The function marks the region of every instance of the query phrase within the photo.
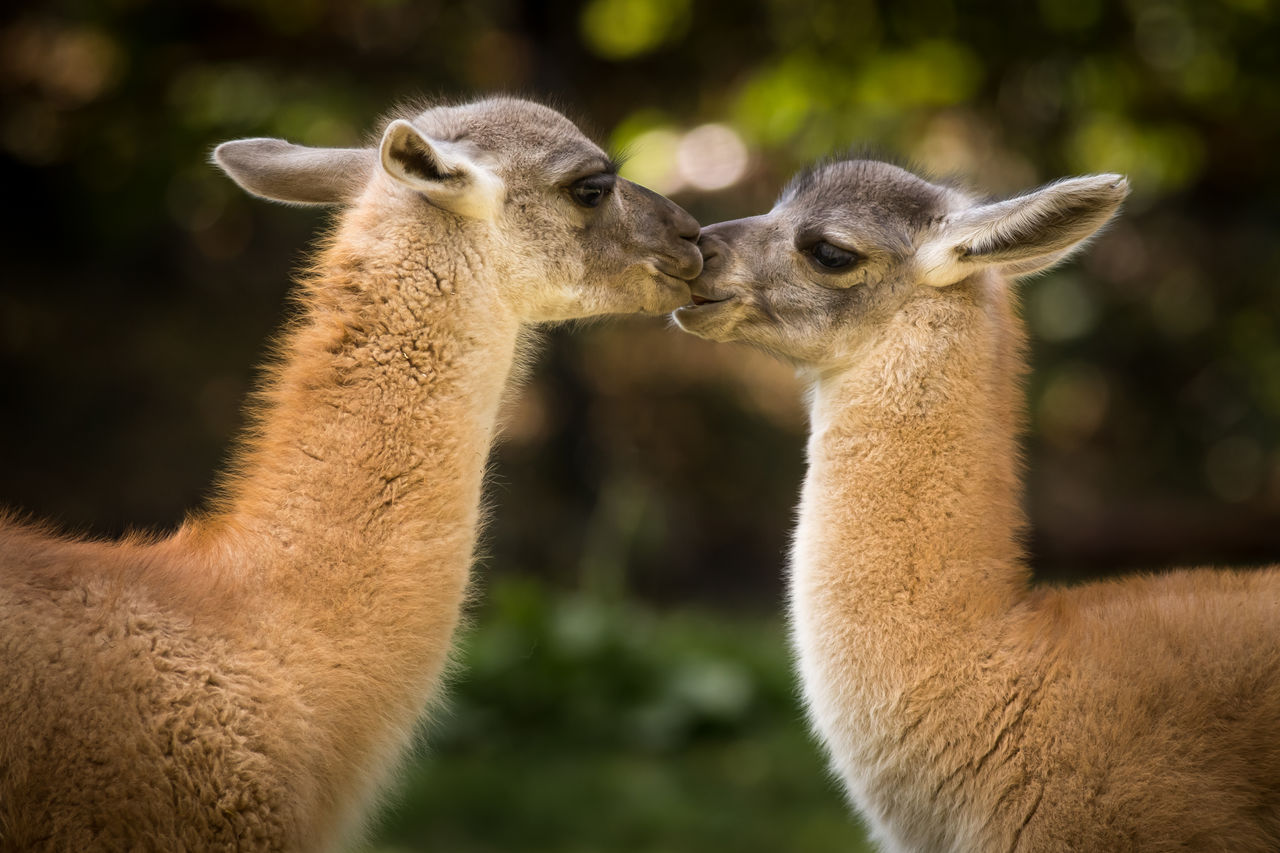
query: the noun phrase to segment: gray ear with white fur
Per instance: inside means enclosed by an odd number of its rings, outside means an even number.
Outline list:
[[[930,239],[917,251],[922,283],[940,287],[955,283],[984,268],[995,267],[1007,274],[1017,276],[1043,271],[1069,256],[1109,221],[1130,191],[1124,176],[1108,174],[1065,179],[1015,199],[970,207],[947,216]]]
[[[472,147],[467,144],[430,138],[411,123],[401,119],[392,122],[385,131],[380,146],[380,163],[387,174],[400,183],[422,194],[431,204],[465,217],[480,219],[493,219],[501,209],[505,196],[505,184],[493,170],[478,159]]]
[[[313,148],[292,144],[284,140],[268,138],[254,138],[225,142],[213,151],[212,159],[228,176],[249,193],[269,200],[302,205],[336,204],[347,200],[367,182],[375,161],[375,153],[368,149]]]

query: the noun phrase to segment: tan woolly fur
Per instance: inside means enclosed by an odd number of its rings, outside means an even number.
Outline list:
[[[1125,180],[1112,174],[1069,179],[1007,201],[985,204],[882,163],[848,160],[818,167],[794,180],[771,213],[703,229],[704,273],[692,286],[693,302],[675,313],[681,328],[709,339],[745,341],[795,363],[808,383],[811,436],[790,570],[790,609],[793,643],[810,717],[852,802],[883,849],[897,851],[1280,851],[1280,566],[1248,571],[1189,569],[1060,588],[1034,586],[1024,552],[1018,439],[1024,424],[1021,382],[1027,367],[1013,278],[1048,268],[1068,255],[1109,220],[1129,191]]]
[[[334,230],[301,287],[301,317],[284,336],[248,436],[214,506],[163,539],[83,542],[7,520],[0,527],[0,850],[332,850],[352,841],[437,691],[466,589],[477,533],[486,460],[523,331],[533,323],[620,312],[663,313],[688,300],[687,281],[700,271],[696,222],[668,200],[617,177],[612,161],[559,113],[531,102],[500,98],[427,110],[390,122],[375,148],[330,150],[260,139],[228,142],[215,151],[216,163],[250,193],[294,204],[341,204]]]

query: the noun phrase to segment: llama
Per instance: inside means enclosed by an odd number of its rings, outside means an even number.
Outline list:
[[[1125,180],[1115,174],[1073,178],[1006,201],[985,204],[881,162],[845,161],[822,165],[795,178],[770,213],[703,229],[704,274],[692,284],[693,301],[674,314],[679,327],[705,339],[747,341],[795,364],[809,386],[810,436],[789,580],[792,637],[810,718],[853,802],[884,849],[944,851],[1280,850],[1280,566],[1254,572],[1188,570],[1059,588],[1033,588],[1022,545],[1019,447],[1024,334],[1010,280],[1057,264],[1108,221],[1129,191]]]
[[[0,525],[0,728],[0,849],[329,850],[351,841],[437,690],[465,593],[480,514],[482,481],[502,399],[529,324],[618,312],[666,313],[688,299],[687,281],[698,274],[697,223],[674,203],[617,176],[614,163],[559,112],[526,101],[500,98],[405,113],[387,123],[378,148],[325,151],[268,139],[238,140],[218,146],[213,159],[249,193],[289,203],[344,205],[332,234],[305,281],[302,315],[282,340],[280,359],[262,394],[256,423],[213,507],[165,538],[75,542],[11,520]]]

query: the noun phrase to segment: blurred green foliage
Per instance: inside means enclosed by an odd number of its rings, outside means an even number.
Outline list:
[[[205,162],[212,145],[230,137],[271,134],[314,145],[359,145],[384,109],[406,97],[464,98],[501,89],[551,99],[608,146],[631,151],[626,173],[672,195],[705,223],[764,211],[796,167],[845,150],[870,150],[991,193],[1010,193],[1074,172],[1125,171],[1136,188],[1123,217],[1076,262],[1021,287],[1032,340],[1027,457],[1032,560],[1041,579],[1069,581],[1130,568],[1201,562],[1273,563],[1280,553],[1280,5],[1274,0],[746,0],[475,0],[471,2],[21,0],[0,10],[0,178],[10,211],[0,235],[0,503],[96,535],[172,524],[201,501],[226,454],[270,336],[288,314],[285,289],[326,214],[264,205],[241,194]],[[496,456],[483,576],[498,578],[460,660],[452,714],[431,737],[432,752],[410,771],[404,811],[385,818],[381,847],[498,850],[826,849],[854,836],[799,720],[777,616],[791,513],[803,467],[804,417],[791,373],[760,354],[683,337],[648,319],[553,332]],[[515,574],[542,586],[506,585]]]
[[[371,850],[530,851],[780,851],[854,851],[864,849],[841,796],[807,734],[797,708],[778,618],[729,618],[686,609],[658,613],[626,600],[583,594],[554,597],[536,583],[506,581],[492,588],[459,657],[465,662],[451,690],[449,704],[429,733],[430,748],[403,780],[402,806],[384,816],[371,842]]]

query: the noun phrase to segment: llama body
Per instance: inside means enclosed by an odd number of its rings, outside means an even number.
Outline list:
[[[103,543],[62,540],[14,523],[0,528],[4,690],[0,697],[0,848],[124,849],[152,843],[157,849],[333,849],[353,834],[438,689],[465,592],[476,537],[485,464],[525,323],[614,311],[660,311],[681,300],[682,281],[698,271],[692,221],[673,204],[613,176],[606,157],[553,110],[514,100],[435,109],[389,126],[380,152],[357,150],[324,154],[271,141],[236,143],[219,161],[242,185],[263,196],[304,202],[353,200],[307,280],[303,317],[287,334],[254,429],[215,508],[163,540]]]
[[[985,207],[884,165],[841,163],[800,179],[769,216],[704,229],[707,272],[693,287],[696,305],[677,312],[680,325],[709,338],[746,340],[796,361],[810,380],[811,434],[790,578],[793,637],[810,715],[852,800],[884,847],[891,850],[1272,850],[1280,846],[1280,571],[1185,571],[1063,588],[1034,588],[1020,543],[1023,527],[1017,438],[1022,426],[1023,331],[1007,276],[1052,264],[1106,220],[1124,194],[1115,179],[1078,179],[1014,201]]]
[[[1280,831],[1280,572],[1180,572],[1065,588],[1033,589],[1018,540],[1016,421],[1006,403],[1018,392],[1018,373],[999,349],[1020,335],[1006,304],[1004,282],[978,280],[940,291],[922,291],[898,332],[964,328],[970,333],[904,358],[902,350],[873,352],[848,375],[820,381],[814,392],[809,460],[792,563],[793,633],[808,705],[843,780],[888,850],[1274,850]]]

